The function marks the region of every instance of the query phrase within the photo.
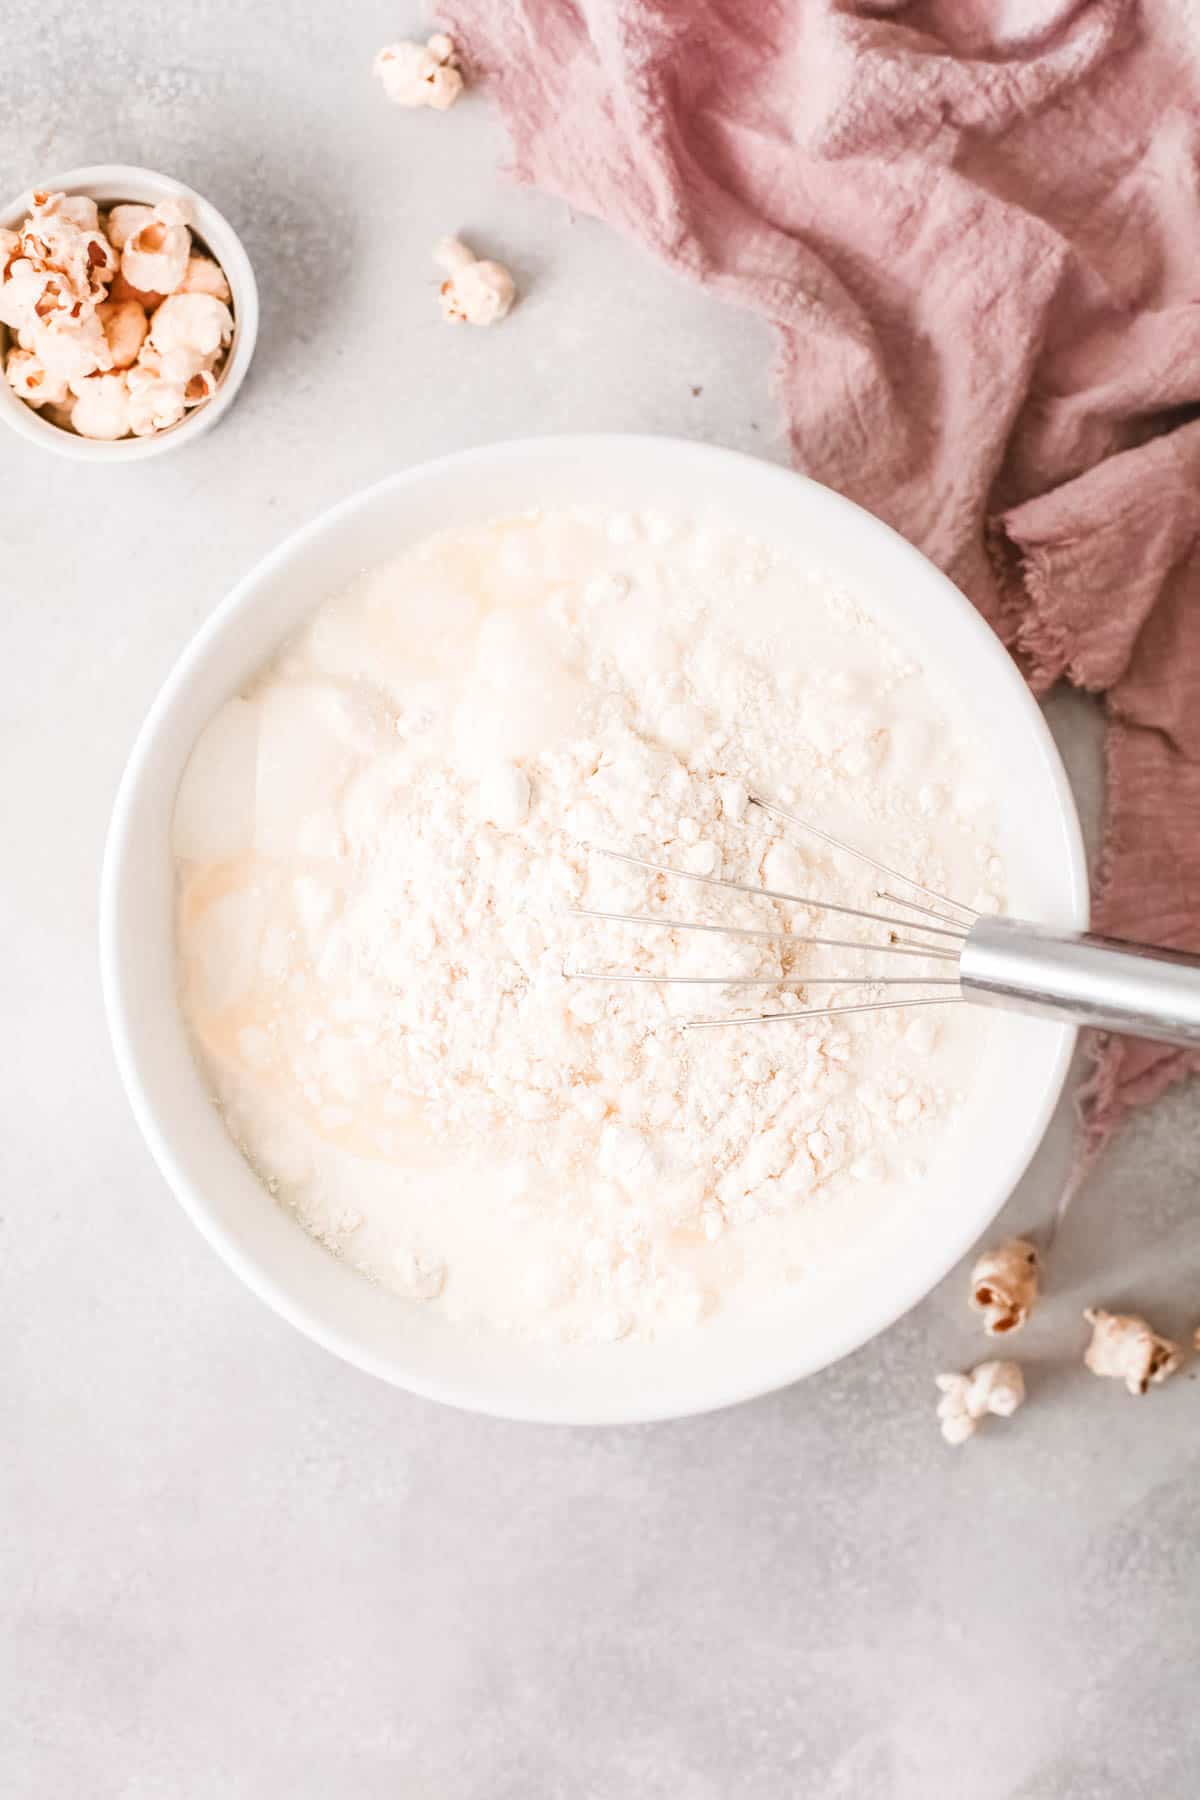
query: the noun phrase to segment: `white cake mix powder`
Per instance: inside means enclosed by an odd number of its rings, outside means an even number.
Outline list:
[[[175,810],[182,1004],[229,1129],[272,1192],[329,1250],[409,1301],[532,1336],[609,1340],[689,1327],[720,1308],[760,1301],[836,1263],[890,1206],[920,1207],[921,1175],[968,1099],[989,1021],[961,1005],[683,1033],[683,1018],[849,1004],[871,997],[849,978],[946,970],[875,953],[879,929],[831,914],[646,873],[588,848],[613,847],[688,871],[877,908],[871,871],[746,804],[752,788],[978,910],[1000,906],[1004,872],[990,844],[981,754],[927,675],[838,584],[737,534],[675,519],[580,510],[514,518],[431,538],[324,605],[250,690],[224,707],[197,743]],[[691,986],[582,981],[572,971],[846,979],[846,986]],[[572,917],[578,907],[779,931],[784,943]],[[812,935],[849,939],[862,950],[813,947]]]

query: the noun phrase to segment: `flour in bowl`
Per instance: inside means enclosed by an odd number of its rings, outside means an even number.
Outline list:
[[[597,852],[614,848],[686,871],[877,909],[872,873],[747,802],[752,788],[978,910],[1000,907],[1004,870],[990,842],[985,765],[952,700],[839,582],[732,531],[675,518],[578,509],[518,516],[428,538],[325,604],[246,693],[226,703],[196,744],[175,810],[181,1001],[229,1131],[278,1201],[332,1252],[411,1303],[538,1338],[609,1340],[687,1329],[724,1308],[760,1303],[839,1259],[893,1206],[919,1211],[922,1173],[966,1108],[990,1026],[987,1017],[957,1005],[683,1032],[685,1018],[861,1002],[863,973],[945,975],[945,966],[870,953],[877,927],[808,908],[654,874]],[[723,987],[582,980],[601,973],[845,978],[845,985]],[[579,908],[773,931],[783,942],[576,917]],[[850,940],[853,949],[813,946],[813,935]]]

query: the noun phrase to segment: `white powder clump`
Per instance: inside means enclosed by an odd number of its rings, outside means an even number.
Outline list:
[[[914,1198],[970,1087],[990,1026],[967,1008],[883,1014],[684,1033],[688,1016],[787,1011],[862,1001],[864,972],[892,973],[869,924],[796,904],[663,877],[602,854],[613,848],[685,871],[870,906],[870,874],[750,804],[756,787],[942,891],[1003,897],[1003,871],[987,838],[987,807],[955,808],[954,792],[986,780],[981,755],[922,672],[834,582],[716,525],[582,509],[524,516],[432,538],[325,604],[249,691],[226,705],[202,735],[181,789],[175,824],[182,1002],[230,1130],[279,1201],[331,1250],[407,1301],[537,1338],[609,1341],[691,1329],[731,1307],[755,1305],[849,1253],[884,1209]],[[715,986],[616,981],[615,974],[722,976]],[[676,919],[769,932],[763,939],[676,929]],[[632,925],[578,916],[578,910],[637,915]],[[849,951],[812,944],[826,934],[849,941]]]
[[[406,1297],[420,1301],[432,1300],[440,1295],[445,1284],[446,1268],[442,1262],[419,1254],[409,1249],[398,1251],[394,1259],[396,1288]]]
[[[508,832],[516,830],[526,822],[530,809],[531,789],[528,777],[521,768],[511,763],[497,763],[488,768],[480,782],[480,810],[484,819],[502,831]]]

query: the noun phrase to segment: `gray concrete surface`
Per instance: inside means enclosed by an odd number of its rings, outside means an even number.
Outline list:
[[[1079,1308],[1092,1298],[1135,1301],[1181,1332],[1200,1315],[1196,1091],[1179,1091],[1127,1131],[1070,1215],[1051,1273],[1056,1291],[1027,1333],[1031,1402],[1015,1421],[953,1454],[935,1434],[932,1373],[978,1355],[958,1276],[885,1337],[818,1379],[739,1410],[672,1426],[589,1433],[510,1426],[435,1409],[343,1367],[266,1312],[210,1254],[163,1188],[120,1095],[102,1021],[94,942],[97,868],[110,800],[133,733],[174,656],[236,575],[313,511],[399,464],[501,436],[595,426],[672,431],[784,457],[767,386],[769,343],[758,325],[680,286],[600,227],[497,178],[498,124],[475,98],[444,119],[385,107],[366,74],[372,50],[416,20],[409,6],[45,4],[9,16],[0,86],[0,185],[8,192],[67,165],[120,158],[172,171],[206,191],[241,228],[263,284],[264,332],[251,380],[229,421],[186,453],[119,473],[60,464],[0,432],[0,943],[0,1332],[0,1793],[33,1800],[793,1800],[1170,1800],[1200,1791],[1197,1379],[1191,1371],[1141,1403],[1078,1372]],[[435,309],[429,245],[455,227],[512,260],[528,297],[501,333],[446,336]],[[1088,706],[1068,698],[1051,709],[1090,814],[1095,810],[1097,735]],[[1061,1125],[1010,1211],[1016,1225],[1044,1214],[1065,1161]]]

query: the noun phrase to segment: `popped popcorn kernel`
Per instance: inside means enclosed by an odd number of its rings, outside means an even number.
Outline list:
[[[1036,1247],[1027,1239],[1015,1238],[1006,1241],[983,1253],[976,1262],[972,1271],[970,1305],[983,1314],[984,1329],[990,1335],[999,1335],[1021,1329],[1038,1297],[1039,1261]]]
[[[210,369],[215,364],[215,357],[193,349],[181,347],[162,353],[148,340],[140,352],[137,361],[139,369],[147,372],[155,379],[168,385],[183,388],[199,373]]]
[[[61,295],[68,296],[71,305],[80,307],[103,297],[106,286],[116,272],[117,258],[109,241],[98,228],[98,212],[94,202],[82,196],[73,197],[44,191],[33,194],[34,205],[19,231],[20,256],[32,264],[35,271],[51,273]]]
[[[150,325],[148,340],[153,349],[164,355],[180,350],[191,352],[203,357],[214,356],[231,342],[233,330],[233,317],[228,307],[213,295],[202,292],[172,294],[154,312]]]
[[[122,370],[131,366],[136,360],[148,332],[148,320],[142,307],[134,299],[102,302],[96,309],[106,340],[114,369]]]
[[[120,372],[89,375],[72,383],[71,391],[76,397],[71,412],[71,423],[79,436],[100,440],[117,440],[127,435],[129,430],[129,394],[125,373]]]
[[[943,1394],[936,1410],[944,1440],[953,1445],[960,1445],[975,1433],[981,1420],[988,1414],[1006,1418],[1012,1416],[1025,1399],[1024,1377],[1018,1364],[1010,1361],[989,1361],[979,1365],[968,1373],[944,1373],[936,1376],[936,1384]]]
[[[94,311],[78,319],[56,314],[35,321],[29,333],[30,347],[48,372],[68,383],[98,371],[106,373],[112,366],[112,356],[101,321]]]
[[[19,257],[20,238],[18,233],[7,228],[0,227],[0,288],[7,278],[11,263]]]
[[[373,72],[382,84],[386,98],[394,104],[406,107],[428,106],[444,111],[454,104],[463,90],[464,82],[453,41],[448,35],[439,33],[431,36],[424,45],[406,40],[386,46],[377,53],[372,66]]]
[[[211,398],[216,391],[219,379],[212,368],[206,366],[195,369],[185,382],[183,388],[184,407],[189,410]]]
[[[137,203],[114,205],[107,215],[105,229],[112,247],[119,252],[123,250],[129,238],[154,221],[155,216],[153,206]]]
[[[14,330],[29,329],[39,316],[39,305],[47,311],[59,309],[60,297],[63,311],[73,303],[48,270],[37,268],[31,260],[18,254],[8,260],[3,279],[0,283],[0,322]],[[49,305],[45,305],[47,289],[50,289]]]
[[[82,231],[96,231],[99,227],[99,210],[96,202],[88,196],[69,196],[61,191],[33,190],[30,220],[50,220],[56,217],[65,220]]]
[[[149,220],[140,222],[137,227],[125,240],[121,251],[120,268],[126,280],[136,288],[170,296],[179,286],[186,274],[191,253],[191,236],[183,208],[178,201],[169,200],[160,203],[153,209]]]
[[[231,300],[231,290],[224,272],[214,260],[204,255],[191,254],[183,280],[176,291],[180,293],[197,293],[210,295],[228,305]]]
[[[186,411],[183,384],[165,380],[152,368],[140,362],[128,371],[126,378],[129,392],[129,428],[136,436],[149,436],[177,424]]]
[[[1151,1384],[1160,1384],[1179,1368],[1183,1355],[1181,1346],[1157,1335],[1145,1320],[1133,1315],[1114,1315],[1100,1308],[1087,1308],[1083,1317],[1093,1326],[1093,1336],[1084,1357],[1085,1366],[1097,1376],[1123,1380],[1130,1395],[1144,1395]]]
[[[109,301],[116,302],[134,300],[149,314],[161,305],[166,295],[132,286],[119,268],[109,288]]]
[[[443,315],[448,322],[488,326],[504,318],[511,309],[516,297],[516,288],[511,274],[503,265],[487,259],[477,259],[466,244],[454,237],[445,237],[434,248],[434,262],[447,272],[448,279],[441,284],[440,298]]]
[[[8,354],[5,365],[5,375],[14,392],[34,408],[60,404],[67,399],[68,387],[66,380],[47,371],[33,351],[15,347]]]

